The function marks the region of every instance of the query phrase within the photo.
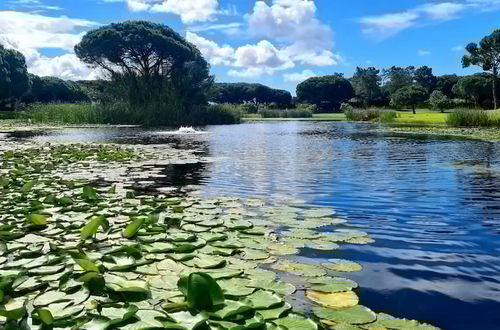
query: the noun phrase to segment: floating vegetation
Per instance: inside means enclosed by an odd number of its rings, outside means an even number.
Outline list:
[[[357,283],[342,277],[335,277],[339,272],[360,271],[362,266],[352,261],[334,259],[327,263],[302,263],[289,259],[304,247],[323,250],[341,248],[341,244],[363,244],[371,241],[367,233],[343,227],[344,222],[326,208],[270,206],[258,199],[177,197],[158,195],[136,196],[134,192],[123,189],[124,176],[115,176],[110,182],[95,184],[91,171],[121,168],[134,162],[147,161],[154,158],[154,153],[116,146],[46,145],[6,151],[0,156],[0,318],[0,327],[8,329],[278,329],[317,329],[323,327],[358,329],[379,328],[431,328],[416,321],[396,319],[384,314],[377,314],[358,304]],[[67,179],[67,171],[79,171],[80,178]],[[303,305],[309,308],[297,308],[295,303],[304,297]],[[319,231],[326,226],[334,232]]]

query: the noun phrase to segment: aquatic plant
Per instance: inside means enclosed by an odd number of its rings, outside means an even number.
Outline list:
[[[137,196],[115,187],[121,183],[98,185],[90,179],[70,180],[61,175],[71,168],[88,168],[90,164],[105,167],[125,166],[128,162],[149,159],[155,155],[112,145],[91,146],[75,145],[45,145],[36,147],[4,151],[1,155],[0,188],[3,197],[0,206],[0,326],[13,329],[24,328],[27,323],[42,329],[61,328],[86,329],[231,329],[258,328],[317,329],[323,324],[356,327],[368,327],[372,324],[404,324],[405,320],[393,320],[358,305],[355,282],[338,276],[339,272],[360,271],[361,266],[354,262],[335,259],[325,263],[304,263],[287,260],[287,255],[296,253],[301,248],[340,248],[340,244],[365,244],[371,241],[367,233],[349,228],[343,219],[334,216],[332,209],[294,206],[270,206],[258,199]],[[305,317],[302,311],[291,307],[296,291],[305,292],[316,316]],[[275,269],[293,279],[293,284],[278,279],[278,274],[262,267]],[[328,233],[319,230],[324,226],[334,226],[334,230]],[[416,327],[429,327],[411,320]]]

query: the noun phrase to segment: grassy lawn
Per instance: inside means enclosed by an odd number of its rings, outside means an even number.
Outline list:
[[[417,112],[417,115],[410,112],[398,112],[398,117],[396,122],[400,123],[427,124],[445,124],[446,122],[447,113],[431,112]]]
[[[400,123],[417,124],[438,124],[440,125],[445,124],[447,113],[429,112],[418,112],[415,115],[410,112],[398,112],[398,117],[396,122]],[[319,114],[314,114],[312,118],[263,118],[257,114],[246,115],[243,119],[243,121],[330,121],[328,122],[346,121],[346,116],[342,113],[317,113]]]

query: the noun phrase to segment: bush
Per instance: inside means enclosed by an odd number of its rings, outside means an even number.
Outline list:
[[[394,111],[381,111],[379,115],[379,121],[382,122],[392,122],[396,121],[397,117],[398,117],[396,112]]]
[[[260,110],[259,113],[260,114],[262,118],[310,118],[313,116],[313,112],[311,110],[305,109],[301,109],[281,110],[277,110],[263,109],[265,110]]]
[[[495,112],[491,111],[478,110],[468,109],[459,109],[449,114],[446,121],[448,125],[458,127],[500,127],[500,112],[496,111]]]
[[[351,105],[347,104],[342,104],[341,108],[345,115],[347,120],[354,121],[369,121],[378,120],[382,122],[393,122],[397,117],[397,113],[393,111],[387,111],[376,109],[354,109]]]

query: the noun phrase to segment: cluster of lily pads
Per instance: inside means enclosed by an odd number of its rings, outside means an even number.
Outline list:
[[[97,186],[90,180],[64,178],[62,173],[69,168],[86,168],[89,163],[112,167],[150,157],[120,146],[48,145],[3,152],[0,160],[0,328],[12,329],[306,329],[332,328],[337,329],[411,329],[432,327],[412,320],[397,319],[385,314],[378,314],[360,305],[356,292],[357,284],[338,273],[360,271],[362,265],[346,260],[333,259],[326,263],[298,263],[293,257],[303,248],[332,251],[342,244],[367,244],[372,241],[366,232],[348,228],[343,219],[333,216],[331,209],[293,206],[270,206],[260,199],[138,196],[131,191],[122,191],[114,185],[107,187]],[[324,232],[320,228],[334,228]]]

